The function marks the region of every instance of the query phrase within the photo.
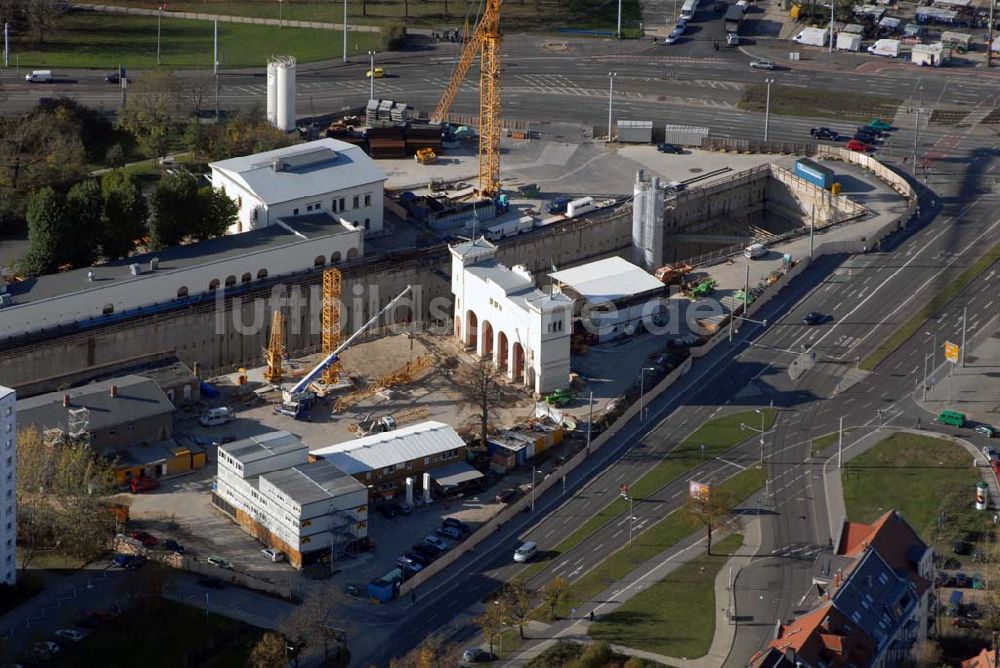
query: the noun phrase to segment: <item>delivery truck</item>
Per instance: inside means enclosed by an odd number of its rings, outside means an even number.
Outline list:
[[[534,226],[534,219],[530,216],[525,216],[515,220],[509,220],[487,227],[486,236],[489,240],[494,241],[507,237],[525,233],[531,230]]]
[[[829,35],[828,29],[812,28],[804,28],[800,33],[793,37],[793,41],[804,45],[821,46],[826,46]]]
[[[900,41],[893,39],[880,39],[867,48],[868,52],[874,55],[893,58],[898,57],[899,53]]]
[[[738,34],[741,25],[745,17],[744,9],[736,5],[730,5],[724,17],[724,29],[727,34]]]

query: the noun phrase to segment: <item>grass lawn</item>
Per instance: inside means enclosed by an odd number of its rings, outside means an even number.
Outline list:
[[[623,548],[611,554],[602,562],[571,585],[569,593],[564,602],[556,608],[556,615],[565,617],[571,608],[579,607],[585,602],[592,599],[606,588],[626,576],[645,562],[673,546],[697,529],[682,512],[675,512],[632,539],[632,546]],[[721,485],[720,488],[731,493],[733,498],[742,501],[764,484],[765,474],[761,469],[752,468],[741,472]],[[548,612],[544,607],[536,610],[534,614],[542,619]]]
[[[59,571],[75,571],[81,568],[87,564],[89,560],[81,558],[69,556],[55,552],[40,552],[31,557],[29,564],[29,570],[37,569]],[[18,550],[18,563],[21,563],[21,554]]]
[[[837,442],[839,437],[839,432],[834,432],[813,439],[811,443],[811,455],[814,456],[818,455],[827,448]],[[844,429],[844,433],[845,441],[851,430],[852,429]]]
[[[828,117],[848,118],[866,121],[874,117],[893,117],[902,100],[890,97],[840,91],[830,91],[791,87],[778,84],[771,86],[770,113],[806,117]],[[738,104],[739,109],[762,112],[765,110],[766,96],[766,86],[762,84],[755,84],[746,87],[742,98]]]
[[[21,69],[36,68],[100,68],[112,70],[120,64],[130,70],[156,66],[156,44],[157,22],[155,17],[101,14],[86,12],[70,12],[60,19],[42,45],[27,36],[16,37],[12,48]],[[220,58],[223,67],[264,67],[269,56],[276,54],[294,55],[301,62],[342,57],[342,32],[336,31],[299,29],[219,23]],[[213,24],[207,21],[163,19],[161,30],[161,61],[163,66],[180,68],[211,67],[213,55]],[[352,53],[364,53],[377,45],[379,35],[368,33],[350,33],[349,48]]]
[[[692,658],[701,657],[708,653],[715,632],[716,610],[714,584],[718,571],[742,544],[742,535],[733,534],[714,544],[712,555],[704,554],[680,567],[660,581],[637,595],[590,627],[589,634],[594,640],[602,640],[669,656]]]
[[[105,668],[131,668],[139,663],[145,668],[173,668],[186,665],[211,666],[215,668],[239,668],[246,666],[253,640],[263,632],[259,629],[219,615],[209,615],[207,621],[205,611],[157,598],[152,607],[140,605],[91,633],[86,640],[78,645],[64,645],[64,650],[49,664],[55,666],[101,666]]]
[[[979,470],[970,466],[971,454],[960,445],[932,437],[900,433],[891,435],[867,452],[845,464],[842,479],[848,519],[857,522],[871,522],[890,509],[897,509],[922,537],[933,545],[950,552],[950,541],[970,533],[978,533],[990,528],[992,514],[975,511],[972,503],[974,485],[982,479]],[[940,531],[938,527],[938,514],[944,514]]]
[[[871,353],[860,362],[859,368],[870,371],[875,369],[882,361],[921,329],[926,321],[944,307],[962,291],[966,286],[985,272],[1000,259],[1000,244],[997,244],[929,300],[901,325]]]
[[[562,27],[614,30],[617,19],[617,2],[605,0],[517,0],[502,4],[501,27],[506,32],[551,30]],[[481,10],[479,2],[456,0],[348,0],[348,23],[375,25],[403,21],[408,6],[408,17],[404,22],[410,26],[436,26],[461,28],[468,13],[470,25],[474,25],[476,17]],[[273,0],[173,0],[169,5],[169,11],[205,13],[278,19],[278,3]],[[282,19],[343,23],[343,3],[314,0],[295,0],[282,3]],[[639,0],[622,0],[623,28],[638,27],[641,18]],[[109,0],[108,4],[148,8],[155,7],[148,0]]]
[[[760,416],[751,410],[718,417],[708,421],[690,435],[643,477],[630,486],[630,491],[636,501],[646,499],[673,480],[696,467],[702,460],[701,444],[705,446],[704,456],[711,458],[756,435],[751,431],[740,431],[740,423],[747,423],[759,429]],[[546,560],[550,560],[572,549],[603,526],[628,510],[628,502],[617,496],[609,505],[583,523],[578,529],[545,554]],[[520,577],[524,582],[545,568],[545,561],[540,561],[521,572]],[[763,409],[765,431],[772,426],[777,414],[772,408]]]

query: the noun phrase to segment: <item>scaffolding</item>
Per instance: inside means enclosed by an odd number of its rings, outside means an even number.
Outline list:
[[[330,355],[339,347],[341,340],[341,289],[342,279],[341,272],[337,269],[330,269],[323,272],[322,332],[322,352],[324,356]],[[324,370],[322,379],[324,384],[329,387],[337,383],[340,377],[341,363],[339,357]]]

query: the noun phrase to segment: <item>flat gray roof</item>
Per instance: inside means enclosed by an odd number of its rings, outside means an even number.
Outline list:
[[[89,384],[81,387],[38,395],[18,401],[16,407],[18,422],[26,426],[31,424],[39,430],[68,427],[69,410],[83,408],[88,410],[88,424],[91,432],[160,415],[171,414],[175,408],[163,391],[153,380],[137,375],[128,375],[122,377]],[[117,396],[111,397],[111,386],[117,387]],[[69,407],[63,404],[65,395],[69,397]]]
[[[13,296],[15,305],[107,286],[109,282],[127,282],[137,278],[131,274],[130,265],[138,264],[148,273],[150,260],[156,258],[161,272],[190,268],[303,241],[303,236],[309,238],[350,232],[329,216],[317,215],[281,219],[292,226],[292,231],[280,225],[272,225],[252,231],[137,255],[99,265],[31,278],[8,285],[8,291]],[[94,271],[95,282],[88,282],[88,271]],[[59,304],[52,305],[54,315],[62,311]],[[139,283],[136,287],[137,297],[141,295],[143,286]],[[0,325],[0,335],[4,328]]]
[[[366,487],[330,462],[322,459],[315,462],[263,474],[260,476],[302,507],[354,492],[364,491]]]
[[[307,448],[305,444],[297,437],[286,431],[277,431],[257,435],[227,444],[220,445],[219,448],[244,465],[259,460]]]
[[[221,172],[269,205],[304,198],[318,196],[346,189],[385,181],[386,175],[369,156],[358,146],[330,138],[314,141],[256,154],[210,163],[210,167]]]
[[[555,281],[571,288],[587,301],[598,303],[622,299],[649,292],[664,291],[664,284],[641,268],[619,257],[615,256],[569,269],[550,273],[549,276]]]

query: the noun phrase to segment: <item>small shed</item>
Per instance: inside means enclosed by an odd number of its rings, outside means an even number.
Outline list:
[[[913,45],[911,55],[911,62],[916,65],[937,67],[942,64],[944,46],[941,42],[932,44],[917,44]]]
[[[879,20],[878,25],[880,29],[883,33],[890,33],[898,30],[901,22],[899,18],[891,17],[886,16]]]
[[[653,121],[618,120],[617,125],[617,138],[620,143],[637,143],[648,144],[652,142]]]
[[[946,31],[941,33],[940,40],[941,44],[949,48],[956,48],[968,50],[971,42],[971,35],[952,31]]]

